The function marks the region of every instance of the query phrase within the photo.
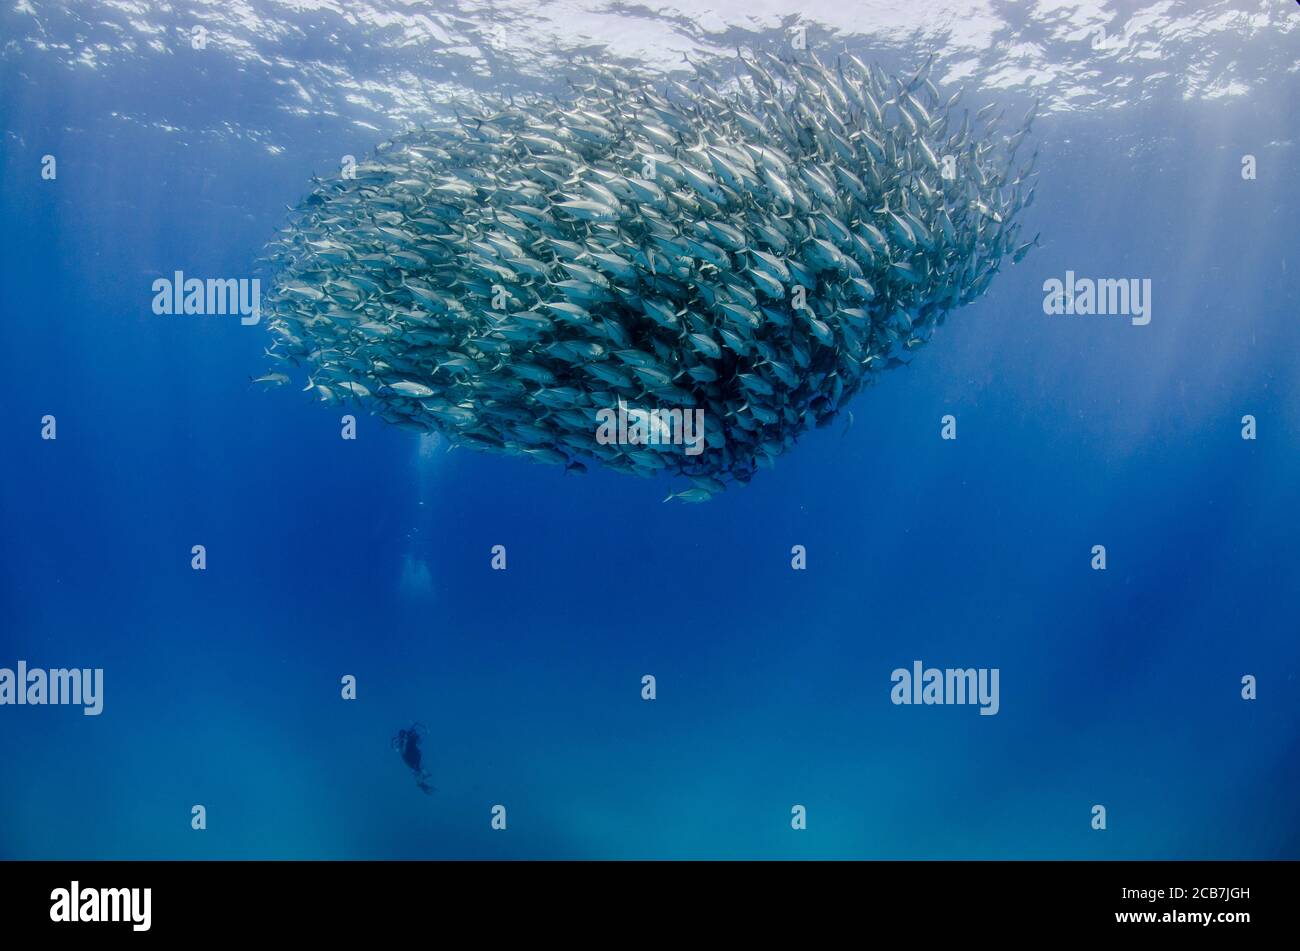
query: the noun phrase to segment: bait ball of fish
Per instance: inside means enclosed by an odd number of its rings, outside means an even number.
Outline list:
[[[760,54],[739,60],[734,79],[699,65],[694,80],[656,86],[614,67],[589,67],[568,99],[497,102],[458,117],[454,127],[405,133],[335,180],[319,182],[270,251],[278,272],[269,305],[272,357],[309,368],[308,387],[324,401],[359,400],[392,424],[423,432],[437,431],[457,445],[571,467],[585,461],[635,475],[682,474],[694,484],[679,497],[699,502],[769,465],[811,427],[828,423],[860,389],[928,340],[950,310],[983,294],[1006,255],[1019,261],[1034,242],[1016,246],[1017,215],[1032,202],[1032,166],[1013,173],[1014,157],[1034,114],[1011,136],[1002,136],[986,111],[954,121],[956,96],[944,101],[923,71],[907,80],[890,79],[850,56],[833,66]],[[661,428],[658,445],[600,440],[600,409],[703,411],[703,442],[690,447]]]

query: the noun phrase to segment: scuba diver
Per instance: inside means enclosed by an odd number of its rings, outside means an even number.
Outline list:
[[[416,722],[408,729],[399,730],[391,741],[393,749],[397,751],[403,762],[414,774],[417,787],[426,794],[430,794],[436,790],[428,783],[432,776],[422,768],[421,740],[427,731],[423,724]]]

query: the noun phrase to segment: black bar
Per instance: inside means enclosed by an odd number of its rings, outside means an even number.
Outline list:
[[[301,939],[428,937],[431,944],[471,927],[479,937],[532,928],[531,937],[614,928],[601,933],[682,938],[703,929],[772,937],[848,927],[861,937],[907,932],[921,939],[950,934],[983,941],[993,936],[1133,935],[1182,941],[1200,936],[1220,942],[1279,931],[1294,933],[1297,862],[1037,862],[1030,862],[694,863],[660,862],[0,862],[0,922],[7,936],[36,932],[94,940],[113,932],[127,938],[229,938],[289,935]],[[79,910],[91,914],[101,903],[99,889],[150,889],[147,931],[130,922],[52,921],[52,911],[70,917],[73,881],[78,882]],[[119,901],[119,917],[144,924],[143,904],[125,904],[124,892],[113,892],[104,907]]]

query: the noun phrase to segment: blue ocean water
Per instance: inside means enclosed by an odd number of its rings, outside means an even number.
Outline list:
[[[116,4],[17,2],[0,13],[0,263],[4,367],[0,666],[103,667],[104,713],[52,706],[0,706],[0,858],[1300,858],[1300,642],[1294,605],[1300,585],[1299,261],[1295,260],[1298,8],[1284,4],[1038,4],[962,11],[875,5],[850,18],[830,5],[645,10],[606,3],[369,5],[178,5],[161,14]],[[662,504],[671,485],[594,470],[587,475],[444,447],[361,414],[357,441],[339,439],[339,408],[248,384],[264,368],[265,326],[152,313],[152,280],[170,274],[245,276],[310,182],[394,133],[443,114],[452,93],[563,88],[563,61],[581,55],[672,69],[682,56],[725,58],[738,44],[777,48],[799,22],[824,60],[848,48],[893,70],[914,69],[935,51],[935,82],[1021,115],[1038,96],[1039,197],[1025,217],[1043,246],[996,278],[985,298],[952,314],[931,345],[852,403],[854,418],[811,433],[773,469],[703,505]],[[913,664],[1000,669],[1000,708],[892,705],[890,672]],[[1152,322],[1044,314],[1044,280],[1080,276],[1152,280]],[[419,720],[435,794],[423,796],[389,745],[394,732]],[[1125,37],[1117,48],[1093,48],[1095,29]],[[508,570],[490,570],[492,546],[507,546]],[[207,547],[207,570],[190,570],[193,545]],[[357,700],[340,699],[342,676],[357,677]],[[793,545],[806,546],[808,569],[791,570]],[[1257,677],[1258,700],[1241,699],[1243,676]],[[793,805],[807,807],[807,830],[791,829]],[[1107,570],[1089,567],[1096,544],[1107,546]],[[640,699],[644,674],[657,678],[657,699]],[[958,439],[939,438],[946,414],[957,418]],[[57,418],[57,440],[41,439],[43,416]],[[207,829],[191,829],[193,805],[206,807]],[[509,811],[506,831],[490,826],[496,804]],[[1242,439],[1242,416],[1256,417],[1258,438]],[[1107,808],[1106,830],[1090,827],[1095,804]]]

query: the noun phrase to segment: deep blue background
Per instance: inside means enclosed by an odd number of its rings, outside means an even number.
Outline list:
[[[73,708],[0,707],[0,858],[778,857],[1300,858],[1300,657],[1295,602],[1300,586],[1300,413],[1294,77],[1218,103],[1162,96],[1122,112],[1041,117],[1041,183],[1026,225],[1045,245],[997,278],[985,299],[952,315],[931,346],[852,404],[856,423],[813,432],[773,470],[705,505],[661,504],[669,485],[592,471],[588,476],[464,450],[420,456],[417,437],[362,415],[357,442],[338,438],[340,413],[289,387],[267,394],[249,386],[268,335],[231,319],[156,317],[149,310],[155,276],[245,276],[307,181],[383,138],[327,119],[286,122],[279,154],[246,137],[182,137],[150,120],[198,110],[263,121],[274,91],[217,66],[200,86],[179,62],[147,61],[108,84],[28,55],[4,60],[0,268],[1,407],[0,665],[105,667],[106,712],[94,719]],[[1001,668],[1001,713],[889,704],[890,671],[912,663]],[[1070,269],[1089,277],[1151,278],[1153,322],[1043,316],[1041,282]],[[416,719],[429,726],[425,755],[438,793],[423,797],[388,746],[391,734]],[[339,700],[339,677],[358,676],[360,700]],[[488,570],[492,545],[508,546],[508,571]],[[208,571],[189,570],[191,545],[208,546]],[[1107,545],[1109,570],[1089,570],[1091,545]],[[808,831],[789,829],[793,803],[809,807]],[[508,832],[490,830],[489,808],[508,806]],[[1240,179],[1242,154],[1259,156],[1259,180]],[[808,571],[789,569],[791,545],[808,546]],[[42,154],[58,156],[58,181],[39,179]],[[1092,804],[1108,807],[1109,830],[1089,829]],[[958,441],[939,440],[943,414],[958,417]],[[209,829],[190,831],[192,804],[207,806]],[[1259,700],[1239,699],[1245,673],[1259,677]],[[58,441],[38,438],[45,413],[58,416]],[[642,674],[658,677],[658,700],[639,699]],[[1260,420],[1257,442],[1239,438],[1245,413]],[[430,586],[402,584],[424,564]]]

